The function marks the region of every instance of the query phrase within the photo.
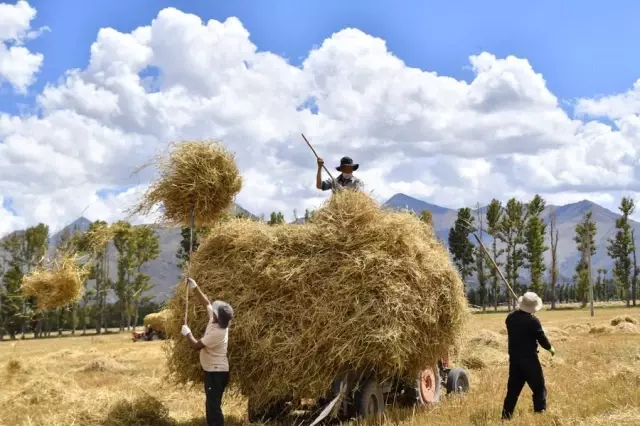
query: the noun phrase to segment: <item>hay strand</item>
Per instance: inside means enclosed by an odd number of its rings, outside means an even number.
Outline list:
[[[42,310],[62,307],[79,300],[82,296],[83,292],[84,282],[89,274],[89,266],[86,264],[79,267],[78,257],[73,254],[65,254],[63,257],[54,261],[51,269],[47,269],[39,267],[29,274],[24,276],[22,282],[22,289],[25,296],[30,297],[36,297],[38,309]]]
[[[417,377],[418,371],[446,354],[458,344],[468,313],[462,282],[445,249],[436,238],[431,229],[413,215],[384,210],[369,196],[355,191],[338,192],[318,213],[311,224],[271,226],[242,219],[234,219],[217,225],[191,258],[191,275],[207,295],[231,302],[237,315],[229,334],[229,362],[241,373],[233,376],[236,385],[257,404],[286,395],[314,398],[324,395],[334,378],[347,369],[372,369],[385,377],[400,376]],[[167,330],[173,341],[167,348],[169,370],[178,383],[199,383],[203,377],[197,354],[179,334],[185,301],[179,290],[168,304],[173,314]],[[196,336],[201,336],[209,320],[204,307],[197,305],[189,323]]]
[[[162,209],[164,222],[173,225],[189,225],[192,212],[196,210],[195,224],[199,226],[215,223],[228,213],[235,197],[242,187],[242,179],[232,154],[220,143],[212,141],[186,141],[171,145],[169,153],[156,157],[154,162],[159,174],[158,179],[151,184],[138,205],[131,210],[132,214],[146,215]]]

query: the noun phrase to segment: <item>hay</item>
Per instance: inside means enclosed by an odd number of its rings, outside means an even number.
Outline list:
[[[636,325],[632,323],[628,322],[620,322],[615,328],[615,333],[628,334],[633,334],[640,333],[640,328]]]
[[[605,325],[603,326],[593,326],[589,331],[590,334],[609,334],[613,332],[614,328],[610,326]]]
[[[230,330],[229,356],[235,372],[231,378],[244,394],[256,399],[256,404],[287,395],[315,398],[324,395],[335,377],[348,369],[374,369],[383,377],[401,376],[416,377],[418,371],[456,348],[469,315],[462,282],[445,249],[428,226],[412,215],[382,209],[369,196],[353,191],[337,193],[317,214],[311,224],[272,226],[240,219],[220,223],[202,243],[192,259],[191,273],[206,294],[232,303],[237,317]],[[184,284],[168,305],[174,314],[167,331],[174,341],[168,347],[168,369],[179,383],[199,383],[203,377],[197,354],[179,334],[184,308]],[[209,318],[200,305],[188,318],[195,336],[201,336]]]
[[[114,360],[110,358],[100,358],[92,361],[83,367],[81,371],[86,372],[108,372],[112,373],[125,371],[127,368],[121,364]]]
[[[583,334],[589,333],[592,327],[593,326],[589,323],[585,323],[581,324],[571,324],[564,327],[563,328],[564,331],[568,333],[572,333]]]
[[[481,330],[476,334],[469,338],[469,343],[473,345],[484,346],[491,347],[497,349],[503,347],[507,343],[505,338],[499,334],[493,331],[489,330]]]
[[[59,260],[55,260],[51,269],[47,269],[40,267],[36,269],[30,274],[23,277],[22,284],[22,289],[25,296],[30,297],[36,297],[37,306],[41,310],[57,308],[76,302],[82,297],[84,280],[89,276],[89,269],[88,265],[79,266],[77,256],[67,254]]]
[[[133,209],[132,213],[147,215],[162,206],[164,221],[174,225],[189,225],[193,208],[197,226],[215,223],[229,212],[235,196],[242,188],[242,179],[232,154],[219,143],[207,141],[186,141],[174,146],[168,155],[156,157],[155,164],[159,172],[159,179],[152,183],[139,204]]]
[[[636,326],[638,325],[638,321],[632,317],[628,315],[623,315],[625,316],[618,316],[612,319],[610,323],[613,326],[617,326],[622,323],[628,323]]]
[[[145,317],[143,322],[146,327],[150,327],[156,331],[162,332],[166,331],[166,323],[168,319],[171,314],[171,310],[165,309],[157,313],[153,313],[149,314]]]
[[[172,426],[177,423],[170,417],[169,409],[158,399],[150,395],[145,395],[132,400],[125,399],[118,402],[112,406],[102,422],[100,422],[100,426]]]

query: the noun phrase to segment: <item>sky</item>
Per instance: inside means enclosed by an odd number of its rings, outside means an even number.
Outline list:
[[[127,209],[136,203],[153,176],[152,170],[134,176],[132,172],[174,141],[190,138],[217,138],[234,152],[246,183],[236,201],[254,214],[282,211],[288,218],[320,205],[330,195],[314,189],[315,159],[300,137],[302,131],[331,166],[346,154],[361,164],[358,175],[381,202],[399,191],[441,206],[457,208],[515,196],[524,200],[538,193],[555,205],[588,199],[615,211],[622,195],[638,198],[640,131],[640,57],[637,53],[639,3],[582,1],[577,8],[569,2],[539,1],[532,5],[503,1],[325,1],[319,2],[238,0],[231,2],[157,0],[153,2],[22,1],[5,3],[0,4],[0,236],[44,221],[55,231],[83,215],[89,219],[113,221],[127,217]],[[154,218],[133,216],[131,220],[141,224]]]

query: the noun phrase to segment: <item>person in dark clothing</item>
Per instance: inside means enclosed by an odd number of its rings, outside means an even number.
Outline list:
[[[532,315],[542,308],[542,301],[534,292],[528,292],[518,299],[519,309],[509,314],[505,322],[508,334],[509,372],[507,391],[502,412],[502,419],[507,420],[511,419],[520,394],[525,383],[532,389],[534,412],[539,413],[546,411],[546,390],[543,372],[538,356],[538,344],[555,356],[555,350],[547,338],[538,318]]]

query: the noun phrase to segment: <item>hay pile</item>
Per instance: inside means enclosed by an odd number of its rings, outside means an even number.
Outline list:
[[[195,209],[196,225],[204,225],[214,223],[223,217],[230,209],[235,196],[242,188],[242,178],[232,155],[220,143],[207,141],[186,141],[174,146],[168,155],[156,157],[155,165],[159,172],[159,178],[151,184],[140,203],[133,209],[132,213],[147,215],[162,205],[164,220],[170,224],[179,225],[186,225],[190,224],[192,210]]]
[[[89,269],[88,265],[79,266],[78,260],[75,256],[67,254],[59,260],[55,260],[51,269],[47,269],[40,267],[36,269],[31,273],[23,277],[22,284],[22,289],[25,296],[30,297],[36,297],[37,307],[42,310],[61,307],[77,301],[82,297],[83,291],[83,284],[89,273]]]
[[[507,337],[490,330],[481,330],[478,332],[473,330],[467,338],[461,351],[460,364],[469,369],[482,369],[493,366],[502,365],[508,361],[507,346]]]
[[[171,310],[165,309],[157,313],[152,313],[145,316],[144,321],[144,326],[149,327],[156,331],[162,332],[166,331],[166,324],[170,315],[171,315]]]
[[[638,326],[638,321],[634,318],[628,315],[623,315],[625,316],[618,316],[612,319],[610,323],[613,326],[617,326],[620,324],[627,323],[636,326]]]
[[[191,274],[208,296],[230,302],[237,315],[230,331],[229,356],[235,372],[232,378],[244,394],[256,399],[256,404],[287,395],[315,398],[324,394],[335,377],[348,369],[376,369],[382,377],[401,375],[414,378],[419,371],[456,347],[469,313],[461,279],[451,262],[447,251],[434,235],[433,230],[413,215],[383,210],[367,195],[352,191],[337,193],[316,215],[311,224],[274,226],[238,219],[219,224],[202,243],[192,259]],[[174,340],[168,349],[168,367],[175,379],[180,383],[200,382],[203,377],[197,354],[179,334],[184,308],[184,289],[182,285],[168,305],[174,314],[167,330]],[[203,306],[197,306],[197,310],[189,315],[190,326],[196,336],[203,334],[208,318]]]

